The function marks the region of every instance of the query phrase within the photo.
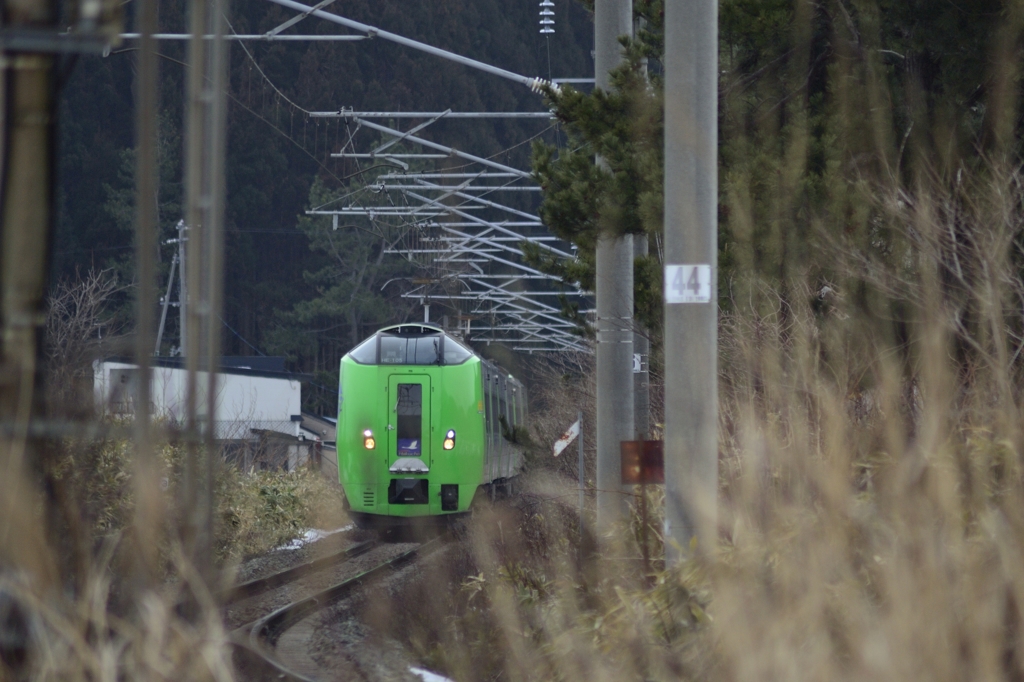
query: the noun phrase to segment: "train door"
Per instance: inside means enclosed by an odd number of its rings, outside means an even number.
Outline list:
[[[417,463],[410,460],[419,460],[425,469],[430,468],[431,389],[429,375],[404,375],[394,374],[389,377],[388,392],[388,462],[390,470],[402,469],[406,473],[417,473]],[[399,459],[405,460],[399,463]]]

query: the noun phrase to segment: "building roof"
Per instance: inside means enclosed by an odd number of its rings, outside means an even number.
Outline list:
[[[310,381],[314,379],[313,375],[285,371],[285,356],[223,356],[220,360],[219,373],[229,375],[254,376],[258,377],[297,381]],[[176,369],[186,369],[184,359],[180,357],[167,357],[161,356],[149,358],[152,366]],[[133,365],[137,364],[134,358],[126,357],[110,357],[103,360],[105,362],[115,362]]]

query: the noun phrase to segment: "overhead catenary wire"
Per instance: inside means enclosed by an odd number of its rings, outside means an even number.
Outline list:
[[[389,162],[372,164],[364,168],[357,158],[353,159],[355,170],[347,174],[328,161],[331,157],[322,158],[340,145],[343,152],[355,148],[355,134],[361,127],[374,128],[367,120],[345,121],[346,135],[342,136],[341,121],[337,123],[332,138],[329,119],[325,121],[326,128],[320,131],[319,120],[310,121],[312,112],[287,95],[270,77],[257,60],[255,52],[242,43],[243,54],[249,63],[247,89],[252,90],[252,76],[257,76],[261,81],[248,100],[228,93],[234,103],[271,127],[313,160],[324,175],[341,185],[355,177],[364,176],[378,169],[393,176],[402,176],[399,168]],[[383,240],[383,248],[390,251],[397,243],[430,243],[438,237],[430,236],[438,222],[428,215],[417,216],[416,212],[429,208],[422,202],[412,205],[410,196],[403,192],[400,199],[385,191],[381,197],[390,210],[406,208],[412,215],[388,215],[386,210],[367,217],[370,229],[348,224],[345,229],[358,229]],[[471,156],[466,163],[456,166],[445,166],[445,171],[457,171],[497,159],[508,162],[515,151],[558,129],[556,122],[526,138],[487,156]],[[474,188],[473,200],[459,195],[445,210],[463,211],[483,208],[492,204],[476,205],[479,199],[493,194],[521,179],[530,179],[531,173],[501,165],[515,171],[516,179],[490,186]],[[380,189],[372,174],[365,186],[351,189],[327,200],[313,210],[321,210],[349,201],[355,206],[364,206],[369,210],[377,202],[371,199],[372,193]],[[437,274],[455,267],[459,271],[458,258],[449,263],[443,260],[415,257],[405,258],[419,269]],[[294,127],[296,112],[302,117],[306,142],[297,139]],[[441,146],[419,138],[409,139],[405,133],[398,133],[408,143]],[[308,230],[290,232],[282,231],[246,231],[251,233],[280,234],[309,234]],[[527,112],[526,119],[537,116],[550,117],[546,112]],[[282,127],[282,105],[288,108],[286,125]],[[329,234],[328,239],[337,255],[338,246]],[[505,210],[501,204],[493,204],[492,209]],[[454,286],[464,287],[465,283],[452,280]],[[315,126],[311,132],[308,128],[310,124]],[[480,269],[472,266],[472,272]]]
[[[287,133],[275,124],[257,112],[236,96],[227,90],[226,95],[236,104],[248,113],[265,123],[309,157],[326,173],[340,184],[342,184],[342,180],[315,156],[308,151],[292,134]],[[163,59],[181,66],[187,66],[186,63],[174,57],[158,52],[157,56]],[[111,52],[112,55],[134,52],[139,48],[125,48]],[[302,108],[288,100],[296,109],[305,112]]]

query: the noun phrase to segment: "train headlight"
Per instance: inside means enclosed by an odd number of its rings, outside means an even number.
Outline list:
[[[443,450],[452,450],[455,445],[456,433],[454,429],[450,429],[446,434],[445,438],[443,442]]]
[[[366,429],[363,433],[363,440],[364,448],[371,450],[375,449],[375,445],[376,445],[372,430]]]

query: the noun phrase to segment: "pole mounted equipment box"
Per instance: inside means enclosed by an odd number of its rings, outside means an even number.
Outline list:
[[[623,485],[665,484],[663,441],[653,440],[636,440],[620,442],[621,460],[621,476]]]

